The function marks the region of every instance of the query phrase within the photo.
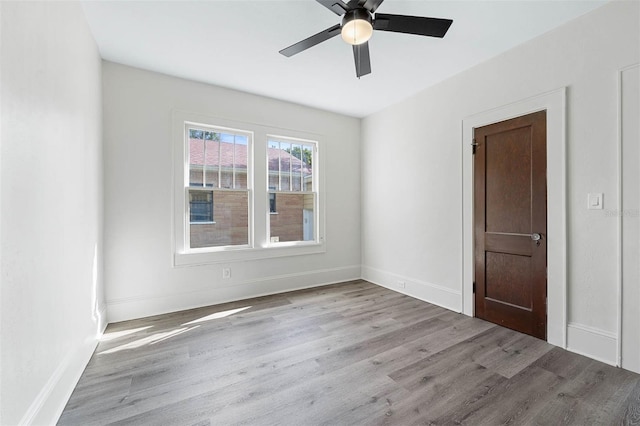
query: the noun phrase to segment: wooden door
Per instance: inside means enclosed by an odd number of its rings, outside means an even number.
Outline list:
[[[547,266],[546,201],[546,110],[524,116],[474,129],[474,228],[475,250],[475,316],[495,323],[546,340],[546,270]]]

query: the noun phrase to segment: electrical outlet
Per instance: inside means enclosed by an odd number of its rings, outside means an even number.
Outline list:
[[[397,281],[397,286],[400,288],[404,289],[406,285],[405,282],[406,281]]]
[[[231,269],[229,268],[223,268],[222,271],[222,277],[223,279],[227,279],[231,278]]]
[[[592,209],[598,210],[599,209],[603,209],[603,193],[589,193],[588,196],[588,204],[587,208],[591,210]]]

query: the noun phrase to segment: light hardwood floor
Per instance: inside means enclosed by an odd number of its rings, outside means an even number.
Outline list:
[[[374,425],[455,424],[478,425],[519,424],[604,424],[640,424],[640,376],[563,350],[535,338],[446,310],[363,281],[358,281],[214,306],[110,325],[72,395],[60,419],[60,425],[144,424],[155,425],[344,425],[351,424]]]

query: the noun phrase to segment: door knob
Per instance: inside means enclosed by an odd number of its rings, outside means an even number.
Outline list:
[[[537,246],[540,246],[542,237],[542,235],[537,233],[532,233],[531,235],[530,233],[530,238],[534,241],[535,241]]]

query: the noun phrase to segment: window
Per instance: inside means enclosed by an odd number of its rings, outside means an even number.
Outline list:
[[[275,212],[276,196],[278,200],[278,215],[270,215],[268,241],[273,243],[315,241],[316,205],[317,196],[313,170],[314,164],[314,158],[317,151],[315,142],[279,137],[268,137],[267,145],[268,179],[270,207],[271,213]]]
[[[249,242],[249,197],[247,173],[248,169],[250,133],[187,123],[185,129],[188,151],[187,187],[189,204],[189,248],[223,247],[230,246],[247,246]]]
[[[324,208],[321,189],[322,175],[319,136],[294,130],[280,130],[254,123],[246,123],[189,112],[173,110],[174,214],[173,263],[174,267],[324,253],[326,249],[324,238]]]

